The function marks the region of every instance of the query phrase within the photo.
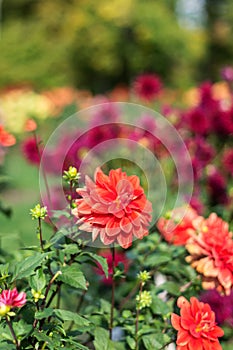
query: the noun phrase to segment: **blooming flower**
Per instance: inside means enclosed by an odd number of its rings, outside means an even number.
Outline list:
[[[186,248],[190,254],[186,259],[201,275],[202,273],[203,280],[202,284],[204,289],[212,289],[216,288],[219,292],[223,292],[227,295],[230,294],[233,283],[233,245],[232,234],[228,229],[228,224],[225,222],[214,213],[212,213],[207,220],[201,219],[196,221],[198,234],[195,234],[187,241]]]
[[[2,125],[0,125],[0,146],[8,147],[13,145],[17,142],[16,141],[15,137],[6,131]]]
[[[226,149],[223,155],[223,165],[226,170],[232,175],[233,175],[233,149]]]
[[[12,290],[3,290],[0,295],[0,316],[4,316],[8,313],[9,313],[11,309],[17,307],[19,308],[23,306],[26,302],[26,293],[22,292],[18,293],[17,289],[15,288]]]
[[[38,219],[40,218],[44,220],[47,215],[47,207],[41,207],[40,204],[38,204],[32,209],[30,209],[30,215],[32,215],[32,219]]]
[[[216,325],[215,319],[215,315],[208,304],[204,304],[203,302],[199,302],[195,297],[191,297],[190,302],[183,297],[179,297],[177,303],[177,304],[180,309],[180,316],[173,313],[171,317],[171,321],[172,325],[178,332],[176,343],[177,345],[177,350],[221,350],[222,348],[219,342],[218,337],[222,337],[224,333],[222,329]]]
[[[37,142],[34,137],[29,137],[31,138],[27,138],[22,144],[22,149],[23,153],[28,161],[33,164],[38,165],[40,164],[40,156]]]
[[[136,95],[140,98],[147,101],[151,101],[157,96],[161,89],[162,85],[161,81],[160,81],[159,77],[154,74],[143,74],[139,76],[138,76],[133,84],[133,88]]]
[[[225,323],[233,327],[233,290],[229,296],[221,295],[214,289],[213,290],[209,290],[202,293],[199,300],[205,303],[208,303],[213,311],[215,312],[216,320],[218,324],[223,324]]]
[[[172,213],[167,213],[166,217],[161,217],[158,221],[157,226],[160,232],[167,242],[171,243],[175,245],[185,245],[191,234],[195,232],[195,228],[193,224],[194,220],[199,216],[196,211],[190,207],[186,208],[181,208],[174,209]]]
[[[37,129],[37,125],[34,119],[28,119],[25,123],[24,130],[27,132],[31,132],[36,130]]]
[[[73,209],[73,214],[79,219],[78,223],[81,224],[80,229],[88,232],[92,232],[92,238],[93,242],[99,235],[102,242],[106,245],[116,242],[124,248],[128,248],[132,243],[134,237],[141,239],[148,234],[148,228],[151,218],[152,207],[150,202],[148,201],[140,184],[138,176],[128,176],[121,169],[111,170],[108,176],[104,174],[100,168],[97,168],[95,175],[95,183],[87,175],[85,181],[86,187],[77,189],[78,194],[83,198],[76,200],[77,208]]]

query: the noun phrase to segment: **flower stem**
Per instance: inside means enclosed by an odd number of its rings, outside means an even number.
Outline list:
[[[14,344],[16,345],[16,349],[19,350],[20,350],[20,344],[16,336],[15,332],[11,323],[10,318],[9,319],[6,315],[6,322],[10,330],[12,336],[14,340]]]
[[[135,323],[135,350],[138,350],[139,348],[138,335],[139,321],[140,311],[139,304],[137,307]],[[141,281],[139,289],[139,302],[140,304],[141,295],[143,287],[143,283]]]
[[[44,250],[43,243],[42,230],[41,219],[39,216],[38,221],[38,223],[39,227],[38,225],[39,234],[40,242],[41,250],[43,251]]]
[[[110,321],[109,329],[110,335],[110,339],[112,339],[112,335],[113,323],[114,314],[115,296],[115,275],[114,277],[115,271],[115,249],[114,244],[112,248],[111,247],[112,257],[112,287],[111,304]]]

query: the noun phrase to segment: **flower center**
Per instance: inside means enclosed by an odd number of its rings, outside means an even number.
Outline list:
[[[8,305],[6,305],[2,303],[0,303],[0,315],[1,317],[4,316],[10,311],[11,307]]]

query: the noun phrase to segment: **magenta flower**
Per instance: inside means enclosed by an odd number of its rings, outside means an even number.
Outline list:
[[[233,175],[233,149],[228,149],[224,152],[223,159],[223,166],[226,171],[230,174]]]
[[[25,140],[22,145],[22,150],[24,155],[29,162],[33,164],[38,165],[40,164],[40,156],[38,147],[39,147],[34,137],[30,137]]]
[[[17,307],[19,308],[26,304],[26,293],[22,292],[18,293],[17,289],[15,288],[12,290],[3,290],[1,294],[0,295],[0,316],[4,316],[5,315],[13,308]]]
[[[160,79],[157,75],[153,74],[143,74],[139,76],[138,76],[134,82],[133,85],[134,94],[143,100],[150,101],[154,100],[156,98],[162,87],[162,84]]]

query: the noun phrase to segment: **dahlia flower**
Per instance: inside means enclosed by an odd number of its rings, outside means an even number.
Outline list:
[[[185,245],[191,234],[195,233],[195,229],[193,225],[194,219],[198,218],[198,214],[195,210],[190,207],[186,208],[181,208],[174,209],[172,213],[168,213],[167,217],[162,217],[158,220],[157,227],[162,235],[166,241],[175,245]]]
[[[158,76],[154,74],[143,74],[139,76],[138,76],[135,81],[133,85],[133,88],[136,95],[140,98],[147,101],[151,101],[157,96],[161,89],[162,85],[162,84]]]
[[[224,333],[222,329],[216,325],[215,319],[215,315],[208,304],[204,304],[203,302],[199,302],[195,297],[191,297],[190,302],[183,297],[179,297],[177,303],[177,304],[180,309],[180,316],[173,313],[171,317],[171,321],[172,325],[178,332],[176,343],[177,345],[176,350],[221,350],[222,348],[219,342],[218,337],[222,337]]]
[[[0,146],[8,147],[14,145],[16,142],[16,140],[14,136],[6,131],[2,125],[0,125]]]
[[[12,290],[3,290],[0,295],[0,316],[4,316],[13,308],[18,307],[18,308],[23,306],[26,302],[26,293],[22,292],[18,293],[17,289],[15,288]]]
[[[146,197],[143,189],[140,185],[138,176],[128,176],[121,169],[111,170],[108,176],[104,174],[100,168],[97,168],[95,175],[95,183],[87,175],[85,180],[86,188],[78,188],[77,193],[83,198],[75,200],[77,207],[73,210],[73,214],[79,219],[80,229],[84,231],[91,232],[93,241],[99,236],[104,245],[108,245],[117,242],[122,248],[128,248],[132,243],[133,237],[141,239],[148,234],[148,229],[151,218],[152,206]]]
[[[191,238],[187,241],[186,248],[190,254],[186,259],[202,276],[203,280],[202,284],[204,289],[212,289],[216,288],[219,292],[222,292],[229,296],[233,283],[233,245],[232,234],[228,228],[228,224],[225,222],[214,213],[212,213],[207,220],[203,219],[195,222],[198,233],[191,236]]]

